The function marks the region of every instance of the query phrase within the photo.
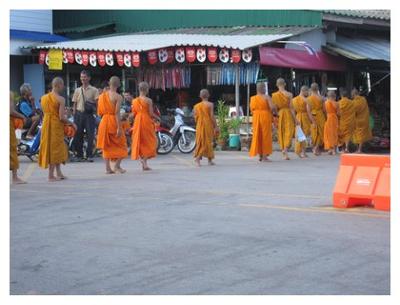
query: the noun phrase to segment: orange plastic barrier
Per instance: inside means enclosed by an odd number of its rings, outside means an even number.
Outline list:
[[[390,211],[390,155],[384,155],[348,154],[341,155],[341,162],[333,194],[333,206],[337,208],[348,208],[363,205],[373,205],[375,209],[387,211]]]

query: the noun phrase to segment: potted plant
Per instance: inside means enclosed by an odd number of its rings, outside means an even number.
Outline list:
[[[242,119],[238,117],[231,119],[229,123],[229,132],[230,130],[229,139],[229,146],[230,148],[234,148],[239,150],[241,146],[240,145],[240,127],[242,123]]]
[[[218,100],[217,103],[217,124],[219,129],[219,133],[217,137],[217,142],[221,149],[226,149],[228,138],[229,140],[229,124],[227,120],[227,119],[229,112],[229,107],[226,105],[224,100]]]

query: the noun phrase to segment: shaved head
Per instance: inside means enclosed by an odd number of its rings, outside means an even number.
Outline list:
[[[52,87],[53,91],[58,92],[56,93],[61,93],[64,89],[64,82],[62,78],[60,77],[55,77],[52,81]]]
[[[308,86],[302,86],[301,89],[301,93],[302,95],[307,97],[308,95],[309,90]]]
[[[210,96],[209,91],[207,89],[203,89],[201,90],[199,95],[201,99],[208,99]]]
[[[318,92],[319,90],[319,85],[316,83],[312,83],[310,87],[311,91],[314,92]]]
[[[282,78],[278,78],[276,82],[276,86],[279,87],[285,86],[286,84],[285,80]]]
[[[348,97],[348,90],[346,88],[342,87],[339,89],[340,96],[343,97]]]
[[[109,83],[110,87],[117,88],[119,88],[121,86],[121,82],[119,77],[115,76],[112,76],[109,81]]]
[[[355,88],[353,88],[351,92],[352,97],[358,96],[359,94],[359,90]]]
[[[146,82],[140,82],[138,86],[140,94],[141,93],[148,94],[149,90],[149,84]]]
[[[63,80],[61,77],[55,77],[52,81],[52,88],[54,89],[56,87],[60,87],[58,86],[64,85],[64,81]]]
[[[328,100],[329,99],[335,100],[336,99],[336,95],[335,91],[331,90],[330,89],[327,93]]]
[[[265,94],[266,92],[266,87],[265,83],[261,82],[257,83],[256,87],[257,93],[261,94]]]

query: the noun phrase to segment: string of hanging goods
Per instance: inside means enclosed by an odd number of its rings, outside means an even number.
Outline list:
[[[207,85],[234,85],[236,78],[236,70],[234,64],[223,64],[216,66],[207,66],[206,73],[207,71]],[[258,63],[254,62],[254,63],[243,64],[239,64],[240,85],[255,84],[257,80],[260,68]]]
[[[137,76],[139,81],[146,81],[151,88],[164,90],[176,88],[177,89],[190,87],[191,83],[191,68],[187,66],[182,67],[178,66],[174,66],[172,67],[152,68],[142,68],[137,71]]]

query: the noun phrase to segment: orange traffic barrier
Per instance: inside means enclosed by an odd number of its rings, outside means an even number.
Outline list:
[[[345,154],[341,156],[341,162],[333,194],[333,206],[337,208],[347,208],[364,205],[370,205],[379,210],[390,211],[390,155],[384,155],[350,154]]]

